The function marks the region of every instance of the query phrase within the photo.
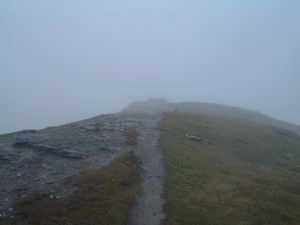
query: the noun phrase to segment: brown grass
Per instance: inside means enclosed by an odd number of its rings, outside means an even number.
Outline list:
[[[166,115],[162,123],[163,134],[161,139],[161,143],[165,154],[168,175],[166,184],[167,200],[166,211],[168,219],[166,224],[171,225],[300,225],[300,173],[297,169],[300,164],[300,138],[295,135],[281,135],[271,127],[223,118],[212,117],[203,115],[173,113]],[[202,138],[201,142],[191,140],[186,137],[187,133]]]
[[[134,128],[128,128],[127,133],[127,144],[130,145],[137,145],[137,140],[138,134],[136,129]]]
[[[78,190],[69,197],[62,199],[50,199],[48,194],[38,194],[16,204],[17,216],[13,219],[0,222],[0,224],[23,225],[123,225],[127,223],[129,209],[135,201],[136,195],[139,189],[140,179],[137,171],[138,165],[137,160],[133,154],[129,154],[116,160],[108,167],[101,169],[83,171],[75,181],[78,186]]]

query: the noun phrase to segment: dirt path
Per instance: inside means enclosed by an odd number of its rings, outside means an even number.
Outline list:
[[[139,140],[138,145],[136,149],[136,154],[140,159],[142,163],[142,173],[144,181],[143,184],[143,190],[138,199],[136,204],[133,208],[130,214],[129,225],[160,225],[165,216],[163,212],[164,201],[163,197],[163,189],[165,172],[161,150],[159,148],[159,136],[160,138],[159,124],[160,118],[156,118],[154,119],[148,119],[144,121],[144,128],[139,131]]]

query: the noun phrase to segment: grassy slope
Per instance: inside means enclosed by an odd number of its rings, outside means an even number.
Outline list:
[[[166,209],[168,218],[167,224],[172,225],[281,225],[300,225],[300,138],[295,134],[271,127],[252,124],[221,118],[198,115],[171,113],[166,115],[162,122],[163,134],[160,142],[165,152],[168,172],[167,185],[167,205]],[[185,137],[186,133],[202,137],[203,141],[199,142],[192,141]]]
[[[79,177],[72,181],[77,183],[79,189],[74,194],[66,198],[51,200],[49,194],[37,195],[30,198],[24,201],[17,203],[16,208],[18,214],[16,218],[8,221],[0,221],[0,224],[27,225],[55,225],[59,224],[64,225],[123,225],[127,223],[129,209],[135,200],[136,194],[139,188],[140,180],[137,170],[137,160],[133,155],[129,154],[116,160],[109,166],[103,169],[86,171],[82,172]]]

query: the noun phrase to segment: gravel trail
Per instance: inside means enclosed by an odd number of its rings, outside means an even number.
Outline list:
[[[163,191],[165,171],[162,153],[159,147],[159,136],[160,138],[159,124],[160,118],[153,118],[151,119],[146,119],[143,123],[143,129],[139,130],[139,138],[137,147],[135,151],[137,156],[141,161],[142,165],[143,187],[142,193],[138,197],[137,201],[135,205],[131,211],[128,225],[160,225],[165,216],[163,212],[163,208],[165,202],[163,198]]]

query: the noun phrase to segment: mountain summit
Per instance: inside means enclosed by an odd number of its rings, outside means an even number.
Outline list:
[[[257,112],[241,108],[212,103],[186,102],[172,102],[162,99],[151,99],[146,101],[130,103],[122,112],[97,116],[92,118],[55,127],[50,127],[40,130],[26,130],[0,136],[0,225],[52,225],[56,224],[89,225],[93,224],[102,225],[193,225],[197,224],[210,225],[247,224],[300,225],[300,195],[300,130],[298,126],[281,121]]]

